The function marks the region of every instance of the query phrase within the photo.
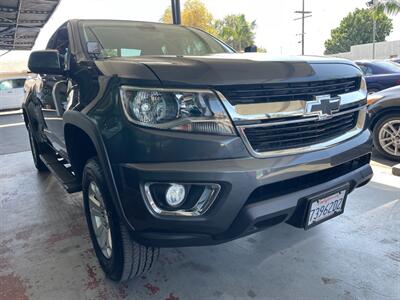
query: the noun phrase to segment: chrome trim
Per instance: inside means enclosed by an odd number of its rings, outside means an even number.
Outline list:
[[[281,124],[296,123],[308,121],[313,120],[318,120],[318,118],[306,118],[298,120],[287,121],[279,122],[273,122],[266,124],[256,124],[240,126],[237,126],[238,131],[247,149],[251,155],[257,158],[263,158],[283,156],[309,152],[325,149],[332,147],[349,139],[357,135],[363,131],[365,124],[367,113],[366,105],[363,107],[334,114],[336,116],[357,111],[359,111],[357,122],[356,126],[351,130],[342,135],[325,142],[303,147],[300,147],[283,150],[276,150],[264,152],[256,152],[252,147],[246,136],[244,130],[245,128],[256,127],[269,126]]]
[[[172,88],[152,87],[147,87],[132,85],[121,85],[120,87],[121,89],[132,90],[147,90],[151,91],[168,92],[175,92],[180,93],[178,92],[189,93],[208,93],[213,92],[212,90],[208,89],[204,89],[196,88],[192,89],[188,88]]]
[[[270,121],[267,123],[262,123],[243,125],[239,125],[235,127],[240,127],[244,128],[259,127],[264,127],[271,126],[288,124],[299,123],[310,121],[319,120],[319,116],[312,116],[308,117],[309,116],[301,118],[300,118],[292,120],[282,121],[278,121],[272,122],[274,121]],[[355,108],[353,109],[343,111],[333,114],[332,117],[338,116],[358,111],[363,109],[367,107],[365,104],[364,106]]]
[[[297,116],[302,116],[306,114],[306,105],[307,101],[301,100],[284,101],[263,103],[243,104],[232,105],[221,91],[215,90],[215,92],[222,102],[231,118],[234,122],[258,120],[277,118],[281,118]],[[365,100],[366,102],[367,92],[364,78],[362,77],[359,90],[353,92],[337,95],[340,99],[340,107]]]
[[[177,184],[188,185],[201,185],[206,187],[204,191],[195,205],[191,208],[187,210],[179,209],[181,210],[164,210],[157,206],[151,194],[150,186],[154,184],[168,184],[168,182],[149,182],[142,185],[142,193],[144,197],[145,203],[148,209],[153,215],[160,216],[188,217],[193,217],[200,216],[207,212],[214,202],[218,195],[221,189],[221,185],[214,183],[181,183],[177,182]]]

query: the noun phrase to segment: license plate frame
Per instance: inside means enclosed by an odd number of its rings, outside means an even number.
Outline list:
[[[349,193],[349,183],[324,192],[310,197],[307,200],[306,217],[304,221],[304,229],[307,230],[312,228],[322,223],[338,216],[344,213],[344,209],[346,204],[347,197]],[[312,207],[313,203],[326,199],[340,193],[344,193],[339,197],[342,197],[342,202],[340,206],[340,211],[335,211],[331,214],[326,217],[319,220],[310,224],[309,223],[310,216],[312,211]]]

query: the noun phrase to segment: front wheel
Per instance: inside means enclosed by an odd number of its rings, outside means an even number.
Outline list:
[[[400,114],[391,114],[385,116],[378,121],[374,127],[373,131],[374,141],[374,146],[382,155],[391,160],[400,161]]]
[[[101,266],[107,277],[115,281],[125,281],[139,276],[150,269],[160,253],[158,248],[143,246],[134,241],[125,225],[120,221],[112,203],[108,189],[105,182],[102,170],[97,158],[92,158],[87,163],[84,169],[82,185],[85,213],[93,246],[97,257]]]

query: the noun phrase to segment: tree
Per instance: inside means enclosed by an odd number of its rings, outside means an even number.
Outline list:
[[[339,26],[331,31],[331,38],[325,41],[325,54],[333,54],[350,51],[352,45],[371,43],[373,40],[372,36],[373,24],[373,20],[375,17],[377,23],[376,36],[376,42],[385,41],[385,38],[389,35],[393,28],[392,20],[382,11],[379,11],[367,9],[357,9],[353,12],[348,14],[341,22]]]
[[[397,15],[400,11],[400,1],[398,0],[378,0],[374,2],[373,0],[372,1],[372,9],[374,12],[374,17],[379,16],[380,13],[386,13],[389,15]]]
[[[221,20],[217,20],[215,23],[216,30],[219,37],[235,49],[239,51],[243,51],[245,47],[250,45],[254,45],[255,35],[256,21],[248,22],[246,19],[244,14],[240,14],[236,15],[229,15]]]
[[[199,0],[187,0],[184,5],[181,15],[181,20],[183,25],[196,27],[206,31],[212,34],[216,34],[213,17],[204,4],[204,3]],[[161,22],[168,23],[172,23],[172,14],[171,7],[168,7],[164,12],[160,20]]]

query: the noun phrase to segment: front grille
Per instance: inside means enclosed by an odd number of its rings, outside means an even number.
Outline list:
[[[355,77],[353,78],[347,78],[331,80],[308,82],[284,83],[255,84],[247,85],[240,85],[220,86],[216,87],[232,105],[257,103],[274,102],[296,100],[312,100],[314,96],[328,94],[334,96],[355,91],[360,88],[360,77]]]
[[[253,150],[256,152],[263,152],[303,147],[324,142],[342,135],[356,126],[358,117],[358,112],[352,112],[332,117],[332,118],[325,120],[320,120],[316,119],[300,122],[289,122],[273,125],[265,124],[265,126],[253,127],[244,127],[244,133]]]

